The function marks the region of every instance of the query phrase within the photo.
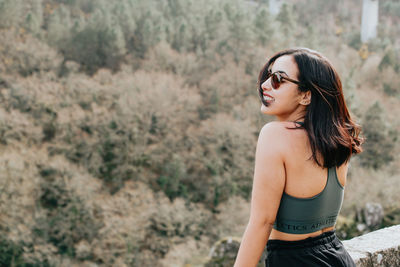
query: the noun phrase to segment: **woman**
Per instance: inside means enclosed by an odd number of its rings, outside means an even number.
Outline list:
[[[353,261],[335,234],[334,227],[342,202],[350,155],[360,153],[362,140],[359,136],[360,127],[353,122],[346,106],[339,76],[329,61],[318,52],[303,48],[282,51],[274,55],[261,70],[259,77],[259,92],[262,104],[260,112],[274,116],[276,120],[265,125],[260,132],[256,150],[255,168],[252,195],[250,219],[243,237],[235,264],[236,267],[246,266],[256,266],[267,242],[267,257],[265,262],[267,266],[355,266]]]

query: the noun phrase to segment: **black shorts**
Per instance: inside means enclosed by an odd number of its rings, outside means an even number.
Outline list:
[[[334,231],[328,231],[316,237],[307,238],[303,240],[295,241],[269,240],[267,244],[267,256],[265,260],[265,265],[268,267],[284,267],[288,266],[295,267],[313,267],[311,266],[320,267],[342,267],[340,266],[352,267],[356,266],[350,255],[345,249],[341,241],[337,237]]]

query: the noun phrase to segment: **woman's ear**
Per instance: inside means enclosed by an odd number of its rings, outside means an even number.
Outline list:
[[[300,104],[303,105],[309,105],[311,102],[311,90],[307,90],[309,91],[303,92],[301,94],[302,96],[301,97]]]

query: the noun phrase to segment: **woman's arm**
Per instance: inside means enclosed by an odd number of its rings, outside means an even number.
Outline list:
[[[234,267],[240,267],[245,266],[247,267],[256,266],[268,240],[279,206],[285,183],[285,170],[283,156],[283,140],[284,136],[283,125],[278,122],[272,122],[265,125],[262,129],[259,136],[256,151],[255,168],[252,193],[250,219],[242,239]]]

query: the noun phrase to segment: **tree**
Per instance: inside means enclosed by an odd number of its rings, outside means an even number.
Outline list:
[[[24,26],[27,30],[35,35],[39,33],[42,25],[43,23],[43,17],[42,0],[32,0],[30,3],[30,7],[29,11],[25,17]]]
[[[60,6],[59,8],[55,9],[53,13],[49,17],[47,25],[47,41],[50,45],[58,47],[64,43],[70,37],[71,33],[71,29],[73,25],[70,12],[66,7]]]
[[[281,23],[282,29],[282,31],[287,39],[290,39],[292,31],[293,31],[294,27],[294,21],[292,11],[290,7],[285,3],[284,3],[281,8],[279,13],[277,16],[277,20]]]
[[[360,156],[361,164],[367,167],[371,167],[375,169],[378,169],[385,165],[389,163],[393,160],[393,144],[395,141],[395,135],[390,131],[388,126],[385,123],[382,116],[383,110],[379,102],[375,102],[367,111],[363,120],[363,130],[366,141],[364,145],[364,152]]]
[[[118,69],[125,53],[125,43],[122,31],[119,25],[114,23],[109,13],[104,13],[100,11],[96,11],[82,31],[73,34],[63,50],[64,56],[66,60],[73,60],[81,64],[81,68],[89,74],[96,72],[99,68],[106,67],[114,70]]]
[[[20,0],[0,0],[0,28],[6,28],[13,27],[17,26],[21,19],[23,11],[22,1]]]
[[[256,35],[256,38],[261,45],[265,46],[267,42],[270,38],[273,32],[271,25],[271,19],[270,19],[268,10],[266,8],[262,8],[258,10],[257,11],[257,12],[254,19],[254,31]]]

